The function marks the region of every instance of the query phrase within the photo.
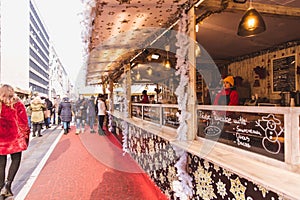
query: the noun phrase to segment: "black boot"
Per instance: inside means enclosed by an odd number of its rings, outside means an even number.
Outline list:
[[[68,133],[68,129],[64,129],[64,134],[67,134]]]
[[[11,189],[11,187],[12,181],[6,181],[3,187],[2,188],[0,193],[2,197],[6,198],[12,196],[13,196]]]

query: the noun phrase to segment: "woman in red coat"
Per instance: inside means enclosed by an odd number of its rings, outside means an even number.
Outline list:
[[[140,103],[150,103],[147,93],[147,90],[143,90],[142,95],[142,101],[141,99]]]
[[[234,88],[234,80],[233,76],[227,76],[223,81],[223,90],[222,90],[217,94],[215,99],[214,101],[214,105],[229,105],[233,106],[235,105],[239,105],[239,97],[237,92]]]
[[[10,85],[0,85],[0,179],[1,195],[0,199],[3,199],[9,196],[13,196],[11,189],[11,185],[18,170],[20,165],[22,152],[27,149],[29,140],[29,136],[30,130],[28,124],[28,120],[25,107],[19,98],[15,95],[14,90]],[[8,175],[5,182],[5,176],[7,157],[9,153],[11,157],[11,163],[9,168]]]

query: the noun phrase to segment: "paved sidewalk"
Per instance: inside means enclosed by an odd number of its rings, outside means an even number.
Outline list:
[[[43,159],[48,159],[47,153],[51,153],[51,145],[54,149],[56,139],[57,141],[62,133],[61,128],[53,125],[52,124],[51,128],[42,130],[42,137],[32,137],[30,134],[30,140],[28,149],[22,153],[22,159],[19,171],[18,171],[12,186],[12,190],[15,196],[17,196],[27,183],[33,180],[37,174],[33,172],[39,172],[37,169],[39,165],[41,166]],[[8,163],[7,169],[9,165]]]
[[[69,200],[73,199],[80,200],[115,200],[119,199],[138,200],[152,200],[167,199],[153,183],[146,174],[142,172],[137,164],[133,161],[129,155],[124,155],[120,146],[108,139],[109,137],[96,134],[90,134],[89,131],[79,135],[75,135],[75,129],[73,126],[69,135],[63,135],[60,127],[54,130],[49,130],[49,133],[45,132],[43,137],[31,140],[30,148],[27,151],[18,174],[13,191],[16,195],[15,200],[27,200]],[[48,152],[43,150],[48,148]]]

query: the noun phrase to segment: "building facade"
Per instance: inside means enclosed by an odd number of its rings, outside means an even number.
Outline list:
[[[50,48],[50,54],[49,73],[49,79],[50,77],[49,84],[49,88],[51,88],[49,94],[50,100],[58,95],[62,96],[66,95],[70,97],[73,90],[73,86],[71,82],[68,77],[68,75],[53,45]]]
[[[61,86],[61,90],[70,91],[71,84],[67,74],[59,61],[60,70],[65,72],[60,75],[64,78],[56,79],[57,74],[51,72],[50,68],[50,64],[56,62],[58,56],[51,57],[50,52],[52,47],[51,38],[43,21],[36,5],[32,0],[19,1],[13,0],[3,0],[1,3],[1,53],[0,82],[9,84],[21,91],[28,91],[28,93],[37,92],[43,96],[51,96],[52,86],[56,85],[51,83],[51,74],[55,74],[54,80],[57,80]],[[65,91],[59,91],[65,94]],[[50,61],[53,57],[54,61]],[[66,84],[61,84],[62,81]]]
[[[29,86],[31,90],[36,91],[40,93],[48,95],[49,93],[49,59],[50,39],[48,34],[37,10],[32,1],[29,2],[30,6],[29,10],[30,12],[30,32],[29,39],[30,43],[29,48]]]

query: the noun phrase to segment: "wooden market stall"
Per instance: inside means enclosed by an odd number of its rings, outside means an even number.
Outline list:
[[[138,29],[124,35],[116,35],[112,44],[96,37],[100,29],[107,27],[106,31],[111,30],[113,25],[103,23],[105,16],[111,18],[113,14],[106,13],[112,4],[104,5],[97,1],[96,9],[103,11],[101,15],[96,15],[90,46],[89,72],[87,80],[92,82],[99,72],[105,83],[109,82],[110,94],[109,99],[111,107],[109,114],[109,129],[121,142],[125,153],[129,153],[141,167],[170,199],[298,199],[300,195],[299,189],[300,167],[300,143],[299,132],[300,110],[297,94],[299,87],[299,72],[300,60],[299,35],[291,33],[290,26],[299,31],[299,6],[294,8],[275,5],[273,1],[265,1],[268,5],[261,3],[252,4],[262,13],[268,29],[256,37],[243,38],[237,35],[236,31],[239,21],[249,6],[244,1],[214,0],[186,1],[182,4],[176,1],[179,9],[175,18],[170,18],[163,30],[150,28],[146,30]],[[227,75],[234,75],[241,99],[239,106],[219,106],[211,105],[215,94],[220,88],[220,81]],[[132,101],[132,85],[138,84],[143,85],[145,81],[149,84],[161,85],[160,92],[156,94],[160,99],[170,98],[170,102],[166,101],[159,104],[143,104]],[[128,3],[120,2],[119,9],[128,12],[134,12],[127,8],[127,4],[133,4],[139,9],[135,14],[155,8],[133,1]],[[164,1],[160,8],[168,7],[168,12],[162,9],[160,13],[173,13],[174,7],[169,6],[175,1]],[[108,56],[100,56],[120,52],[113,62],[106,60]],[[160,55],[156,60],[152,59],[153,54]],[[171,64],[170,68],[165,65],[167,59]],[[133,39],[129,39],[129,35],[134,35]],[[163,16],[156,16],[165,20]],[[118,84],[118,88],[112,86]]]

